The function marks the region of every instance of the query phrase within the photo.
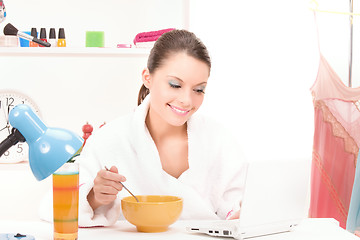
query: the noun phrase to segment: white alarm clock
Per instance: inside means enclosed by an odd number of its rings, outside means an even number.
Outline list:
[[[13,107],[19,104],[25,104],[29,105],[36,114],[40,116],[40,112],[38,107],[34,100],[25,94],[17,90],[0,90],[0,142],[7,138],[11,133],[12,127],[9,122],[9,113]],[[24,161],[28,161],[28,146],[26,142],[19,142],[19,143],[7,150],[0,158],[0,163],[16,163]]]

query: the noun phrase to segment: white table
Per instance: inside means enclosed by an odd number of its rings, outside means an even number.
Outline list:
[[[125,240],[137,239],[203,239],[207,240],[212,239],[230,239],[226,238],[213,237],[201,234],[191,234],[186,232],[185,228],[187,221],[178,221],[170,227],[167,232],[159,233],[143,233],[137,232],[135,227],[126,221],[119,221],[114,226],[108,227],[86,228],[79,228],[79,240],[95,240],[104,239],[109,240],[116,239],[114,240],[127,239]],[[257,240],[310,240],[333,240],[359,240],[359,238],[343,229],[339,227],[338,222],[333,219],[306,219],[291,232],[271,235],[255,238],[252,239]],[[29,234],[33,236],[38,240],[52,240],[53,236],[53,227],[51,223],[36,221],[0,221],[0,233],[14,233]]]

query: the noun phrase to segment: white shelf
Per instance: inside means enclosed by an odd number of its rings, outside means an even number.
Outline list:
[[[119,56],[128,57],[132,56],[145,57],[149,55],[151,49],[139,48],[82,48],[60,47],[53,48],[39,47],[34,48],[28,47],[22,48],[24,47],[0,47],[0,56],[43,56],[41,55],[48,56],[70,56],[74,55],[81,56]]]

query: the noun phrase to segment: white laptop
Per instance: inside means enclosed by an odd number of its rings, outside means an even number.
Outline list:
[[[303,219],[307,217],[308,203],[309,198],[310,162],[305,160],[290,160],[286,162],[282,161],[274,163],[273,161],[253,162],[249,164],[243,201],[239,220],[228,220],[192,221],[186,226],[186,230],[191,233],[204,233],[212,236],[227,237],[232,237],[236,239],[242,239],[273,234],[290,231]]]

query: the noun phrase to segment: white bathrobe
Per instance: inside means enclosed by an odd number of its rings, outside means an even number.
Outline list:
[[[128,179],[123,183],[136,195],[174,195],[182,197],[184,201],[183,211],[179,219],[224,219],[229,211],[239,209],[244,189],[247,166],[237,144],[235,142],[234,138],[216,123],[195,113],[187,122],[188,140],[188,156],[189,168],[178,178],[174,178],[163,170],[156,146],[146,126],[145,121],[149,106],[149,97],[147,97],[141,105],[132,113],[117,119],[98,130],[88,139],[80,157],[80,179],[79,216],[79,226],[108,226],[113,224],[119,219],[123,219],[121,208],[121,198],[130,195],[127,191],[123,190],[119,192],[116,200],[111,204],[97,208],[94,212],[87,201],[87,196],[93,185],[93,181],[100,169],[107,167],[116,166],[121,174]]]

